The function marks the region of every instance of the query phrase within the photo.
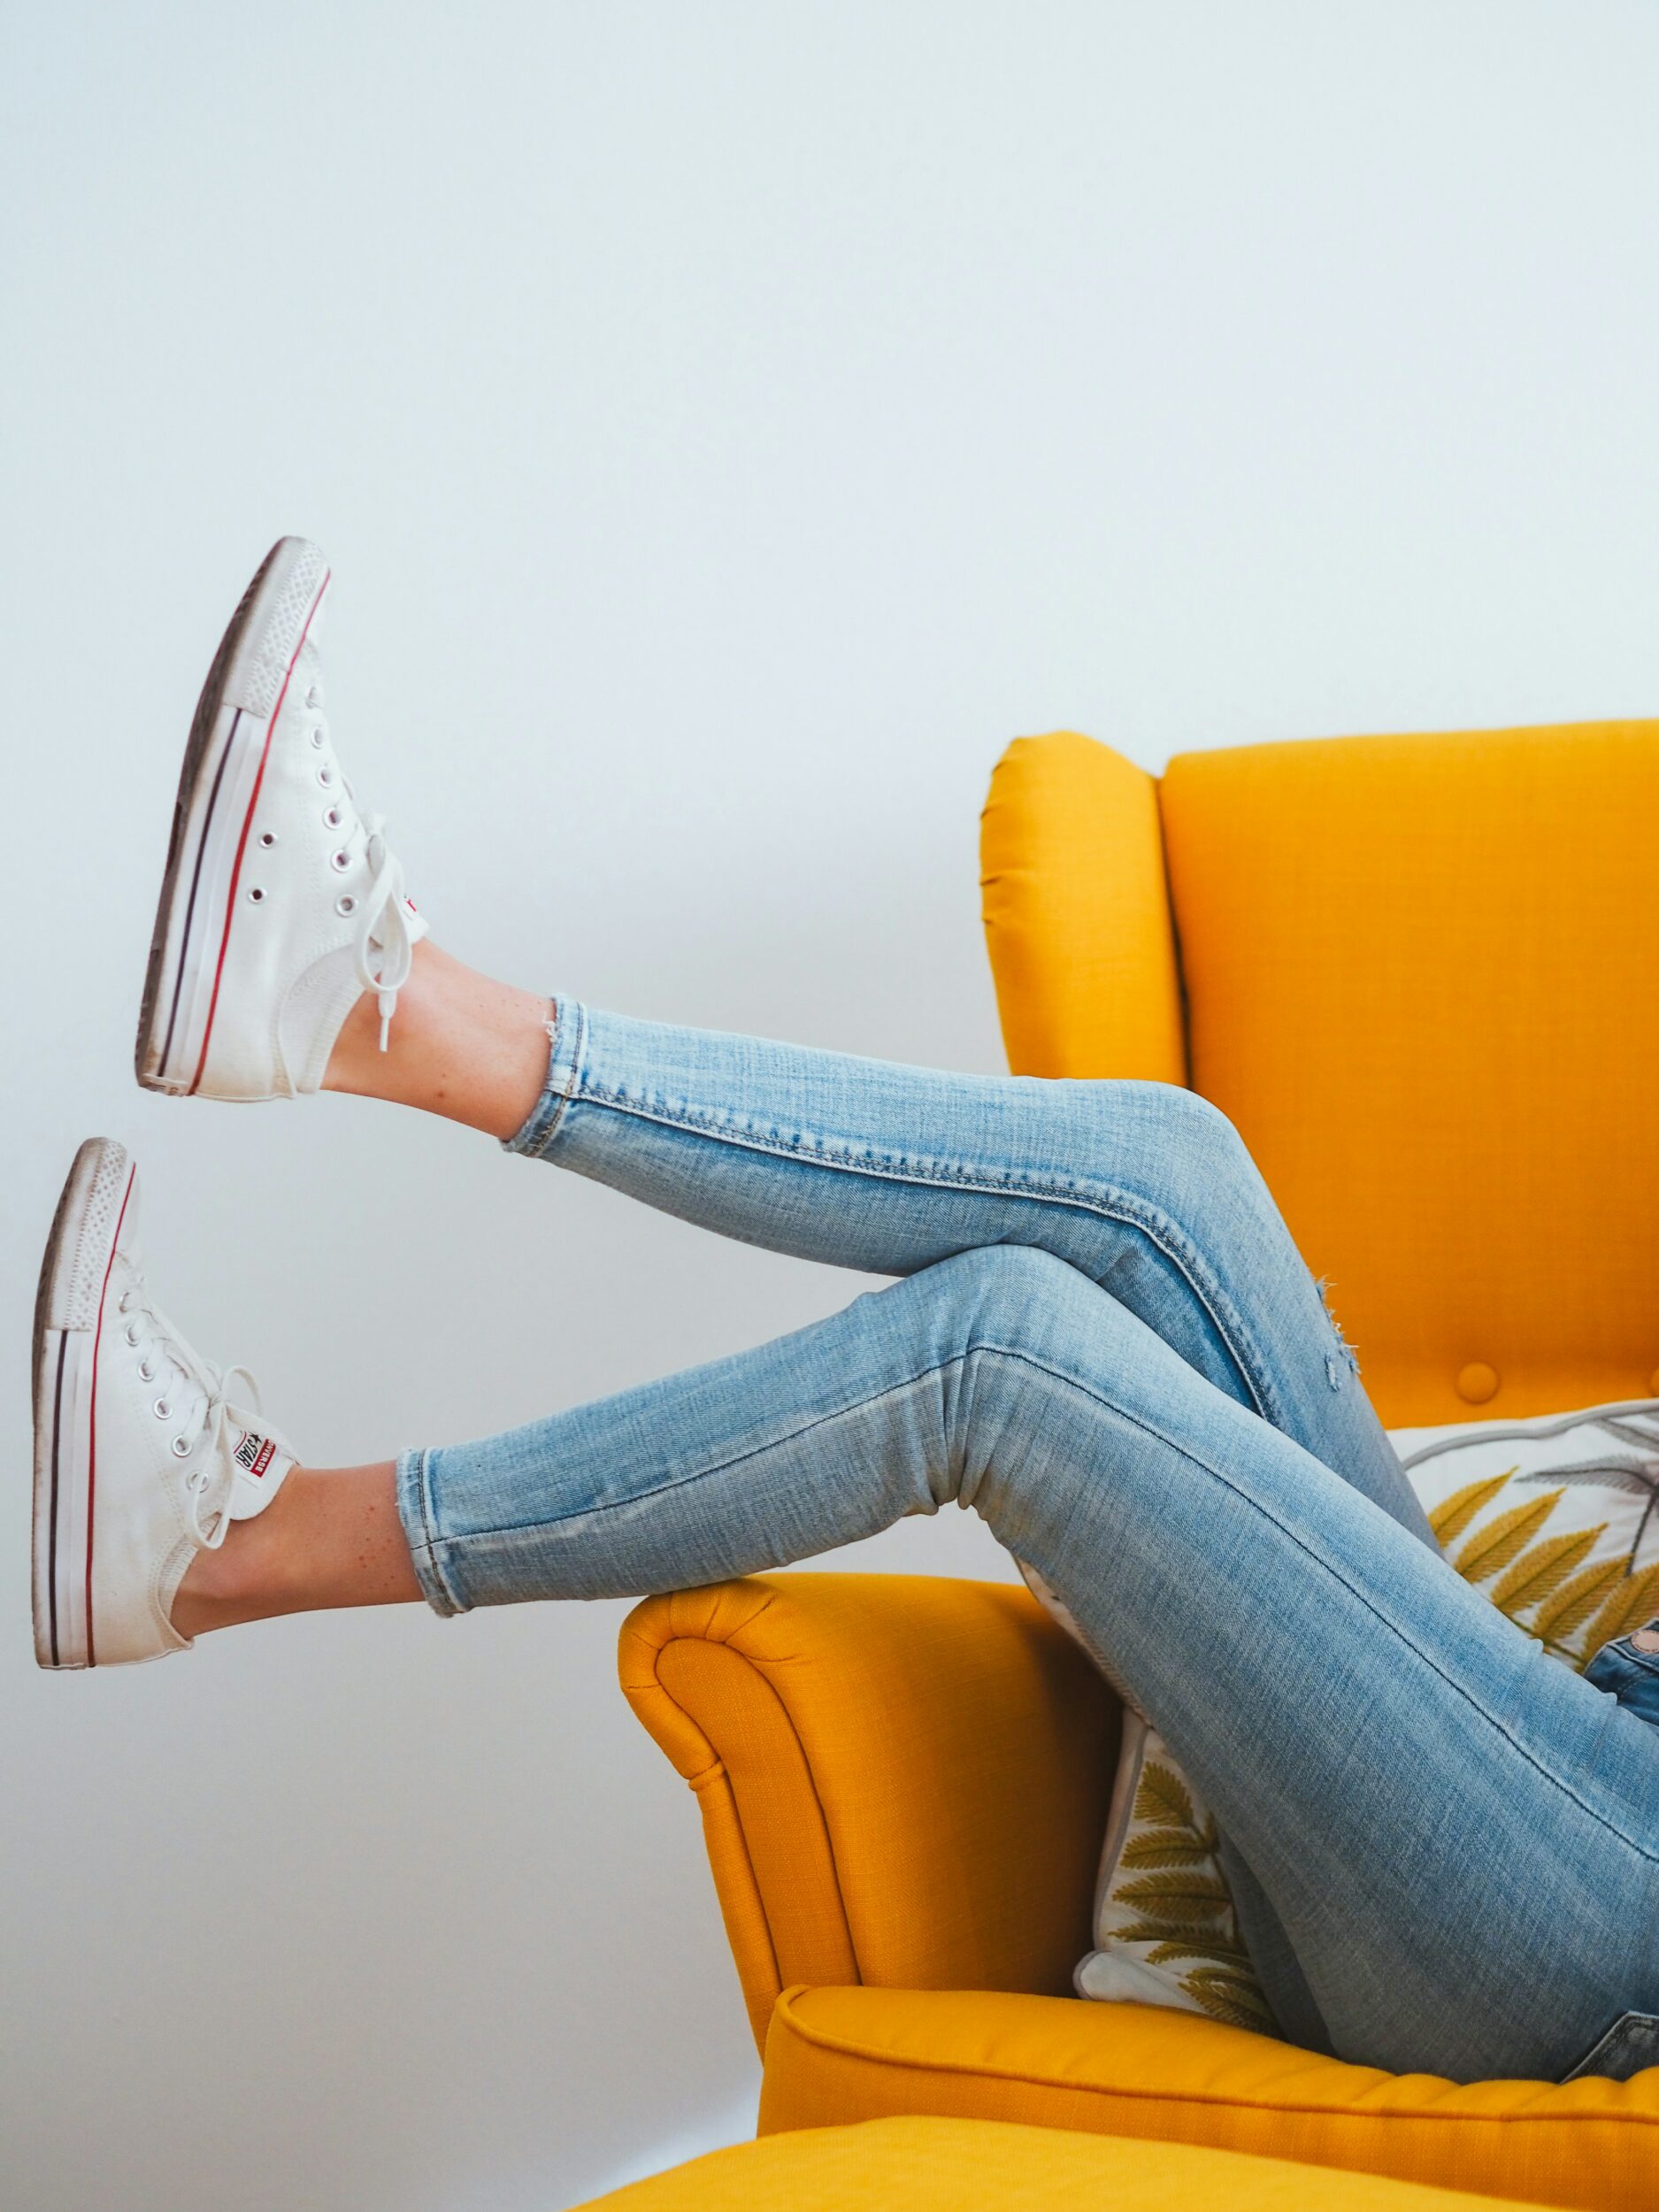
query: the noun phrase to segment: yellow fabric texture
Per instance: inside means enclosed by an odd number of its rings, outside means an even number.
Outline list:
[[[781,1986],[798,1981],[1064,1992],[1088,1942],[1093,1889],[1118,1738],[1118,1709],[1087,1661],[1020,1588],[945,1578],[787,1571],[645,1601],[624,1624],[619,1658],[622,1684],[634,1711],[698,1796],[715,1882],[758,2045]]]
[[[765,2064],[760,2124],[768,2133],[906,2112],[993,2118],[1205,2143],[1607,2212],[1649,2212],[1659,2200],[1659,2068],[1629,2083],[1454,2085],[1353,2067],[1187,2014],[1081,2001],[1062,1993],[1088,1939],[1089,1904],[1116,1740],[1116,1710],[1091,1666],[1021,1590],[941,1578],[786,1572],[645,1601],[624,1626],[622,1680],[637,1714],[699,1796],[717,1887]]]
[[[1321,2175],[1312,2188],[1305,2166],[1177,2144],[1133,2143],[1106,2137],[980,2121],[906,2117],[801,2132],[735,2146],[591,2201],[589,2212],[1494,2212],[1494,2200],[1352,2173]]]
[[[1178,757],[1158,787],[1104,748],[1067,733],[1015,744],[997,769],[985,827],[986,925],[1011,1066],[1026,1074],[1176,1076],[1148,1056],[1146,1003],[1169,1001],[1169,964],[1147,909],[1157,892],[1148,792],[1162,827],[1169,901],[1187,1005],[1191,1080],[1239,1125],[1362,1358],[1367,1386],[1390,1425],[1532,1414],[1659,1392],[1659,1160],[1650,1103],[1659,1079],[1659,906],[1652,897],[1653,825],[1659,817],[1659,723],[1621,723],[1232,748]],[[1141,987],[1115,989],[1114,956],[1143,972]]]
[[[773,2010],[759,2119],[763,2134],[918,2111],[1188,2142],[1600,2212],[1649,2212],[1659,2199],[1659,2068],[1624,2084],[1594,2079],[1563,2085],[1504,2081],[1463,2086],[1427,2076],[1395,2076],[1324,2058],[1265,2036],[1157,2008],[997,1993],[862,1988],[787,1990]]]
[[[980,826],[982,910],[1006,1048],[1014,1071],[1058,1076],[1098,1074],[1103,1048],[1116,1075],[1184,1084],[1187,1074],[1180,991],[1155,780],[1110,749],[1072,733],[1014,741],[994,772]]]
[[[1162,782],[1072,733],[1018,742],[998,765],[984,820],[985,919],[1010,1063],[1019,1073],[1187,1079],[1239,1124],[1361,1355],[1367,1387],[1392,1425],[1526,1414],[1659,1392],[1659,1148],[1652,1140],[1659,1079],[1659,904],[1651,897],[1652,825],[1659,816],[1659,724],[1628,724],[1255,747],[1178,757]],[[1452,2085],[1350,2068],[1195,2016],[1068,1999],[1071,1970],[1083,1952],[1117,1731],[1116,1707],[1082,1657],[1018,1591],[926,1578],[785,1573],[647,1601],[624,1628],[621,1675],[636,1712],[698,1794],[721,1905],[766,2069],[763,2125],[778,2131],[901,2111],[1034,2120],[1056,2127],[1190,2139],[1607,2212],[1659,2207],[1659,2068],[1631,2083]]]

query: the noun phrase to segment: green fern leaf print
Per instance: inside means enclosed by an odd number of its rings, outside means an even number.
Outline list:
[[[1457,1572],[1472,1584],[1483,1582],[1500,1573],[1512,1563],[1549,1518],[1563,1493],[1559,1488],[1497,1516],[1471,1537],[1455,1563]]]
[[[1623,1578],[1597,1614],[1585,1639],[1585,1664],[1603,1644],[1623,1636],[1644,1624],[1659,1609],[1659,1561],[1639,1573]]]
[[[1212,1938],[1172,1937],[1161,1940],[1148,1955],[1148,1963],[1161,1964],[1185,1959],[1231,1963],[1250,1971],[1248,1954],[1242,1946],[1218,1932]]]
[[[1161,1947],[1186,1944],[1187,1932],[1174,1924],[1148,1919],[1111,1930],[1110,1939],[1112,1944],[1141,1943]],[[1207,1944],[1202,1951],[1194,1951],[1188,1946],[1180,1950],[1179,1955],[1210,1957],[1216,1954]]]
[[[1148,1762],[1141,1777],[1133,1809],[1136,1820],[1162,1826],[1179,1826],[1191,1831],[1194,1827],[1194,1810],[1192,1798],[1181,1777],[1172,1769],[1156,1762]]]
[[[1553,1649],[1560,1651],[1615,1585],[1624,1578],[1624,1563],[1617,1558],[1594,1563],[1567,1581],[1539,1612],[1530,1624],[1531,1632]]]
[[[1513,1468],[1502,1475],[1468,1484],[1440,1502],[1429,1516],[1431,1528],[1443,1548],[1452,1544],[1486,1505],[1505,1486],[1516,1471]]]
[[[1601,1530],[1583,1530],[1539,1540],[1525,1549],[1502,1576],[1490,1594],[1494,1604],[1513,1619],[1553,1595],[1590,1551]]]
[[[1132,1837],[1120,1853],[1119,1866],[1153,1869],[1203,1865],[1212,1855],[1202,1838],[1190,1831],[1183,1834],[1157,1829]]]
[[[1113,1887],[1112,1901],[1174,1924],[1170,1932],[1200,1924],[1231,1909],[1231,1895],[1225,1882],[1216,1873],[1171,1871],[1141,1875]]]
[[[1255,1984],[1248,1983],[1223,1970],[1199,1967],[1181,1978],[1181,1986],[1211,2016],[1230,2024],[1260,2032],[1273,2033],[1277,2024]]]

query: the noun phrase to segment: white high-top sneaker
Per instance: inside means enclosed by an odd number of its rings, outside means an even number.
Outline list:
[[[185,754],[140,1016],[134,1060],[139,1083],[168,1093],[246,1102],[318,1091],[345,1017],[365,989],[378,994],[382,1043],[417,941],[427,927],[404,896],[402,870],[386,845],[381,817],[362,815],[336,759],[324,718],[318,626],[331,574],[321,551],[302,538],[279,540],[255,576],[223,637],[199,700]]]
[[[36,1655],[42,1667],[63,1669],[136,1662],[189,1647],[169,1619],[178,1586],[197,1550],[222,1544],[231,1523],[263,1511],[296,1462],[292,1448],[260,1416],[253,1380],[239,1367],[219,1373],[197,1356],[151,1302],[139,1260],[136,1174],[122,1146],[93,1138],[81,1145],[62,1194],[44,1255],[35,1309],[34,1353],[35,1450],[33,1600]]]

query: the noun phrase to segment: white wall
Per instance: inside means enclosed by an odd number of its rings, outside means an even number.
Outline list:
[[[687,1798],[615,1691],[613,1604],[475,1617],[334,1617],[241,1632],[161,1671],[37,1677],[27,1625],[27,1334],[39,1244],[74,1142],[102,1129],[136,1147],[166,1302],[214,1355],[249,1360],[311,1456],[351,1458],[497,1427],[827,1311],[855,1285],[711,1241],[437,1125],[337,1102],[247,1114],[140,1095],[128,1054],[178,753],[205,661],[247,572],[280,530],[315,534],[335,561],[334,718],[358,784],[388,810],[418,898],[464,956],[615,1007],[979,1070],[1000,1061],[977,924],[974,818],[989,764],[1010,733],[1071,723],[1159,764],[1171,749],[1283,735],[1644,711],[1657,703],[1659,14],[1639,0],[1433,0],[565,4],[55,4],[8,14],[0,132],[6,208],[4,1002],[5,1554],[2,2199],[30,2212],[549,2210],[749,2124],[757,2076]],[[976,1524],[954,1517],[883,1539],[875,1563],[1000,1571]]]

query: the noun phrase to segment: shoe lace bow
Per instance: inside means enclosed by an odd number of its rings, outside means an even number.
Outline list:
[[[388,1050],[389,1026],[400,988],[407,982],[411,968],[415,934],[406,898],[403,868],[386,843],[384,815],[374,813],[363,816],[367,863],[374,873],[370,889],[363,902],[354,949],[358,979],[365,991],[374,991],[380,1019],[380,1050]]]
[[[211,1448],[186,1479],[185,1486],[192,1532],[203,1548],[216,1548],[222,1545],[234,1516],[232,1509],[235,1484],[233,1433],[255,1428],[287,1452],[288,1448],[264,1422],[257,1381],[247,1368],[235,1362],[219,1373],[210,1369],[204,1379],[211,1382],[199,1425],[188,1446],[193,1454],[204,1437],[211,1437]],[[251,1404],[246,1407],[232,1399],[232,1377],[241,1377]],[[204,1512],[212,1516],[211,1529],[204,1525]]]
[[[199,1414],[193,1429],[188,1425],[175,1433],[171,1447],[175,1458],[197,1462],[183,1479],[190,1532],[202,1548],[217,1548],[224,1543],[232,1518],[235,1481],[233,1432],[255,1429],[291,1459],[297,1456],[285,1440],[264,1419],[258,1383],[250,1370],[236,1362],[219,1371],[188,1353],[163,1316],[143,1296],[140,1274],[120,1299],[119,1310],[126,1317],[127,1342],[141,1352],[140,1377],[148,1383],[157,1379],[155,1355],[165,1360],[174,1379],[165,1383],[152,1409],[160,1417],[172,1410],[170,1394],[180,1386],[199,1399]],[[198,1455],[203,1440],[209,1440],[210,1450]],[[234,1378],[240,1378],[245,1390],[234,1389]]]

